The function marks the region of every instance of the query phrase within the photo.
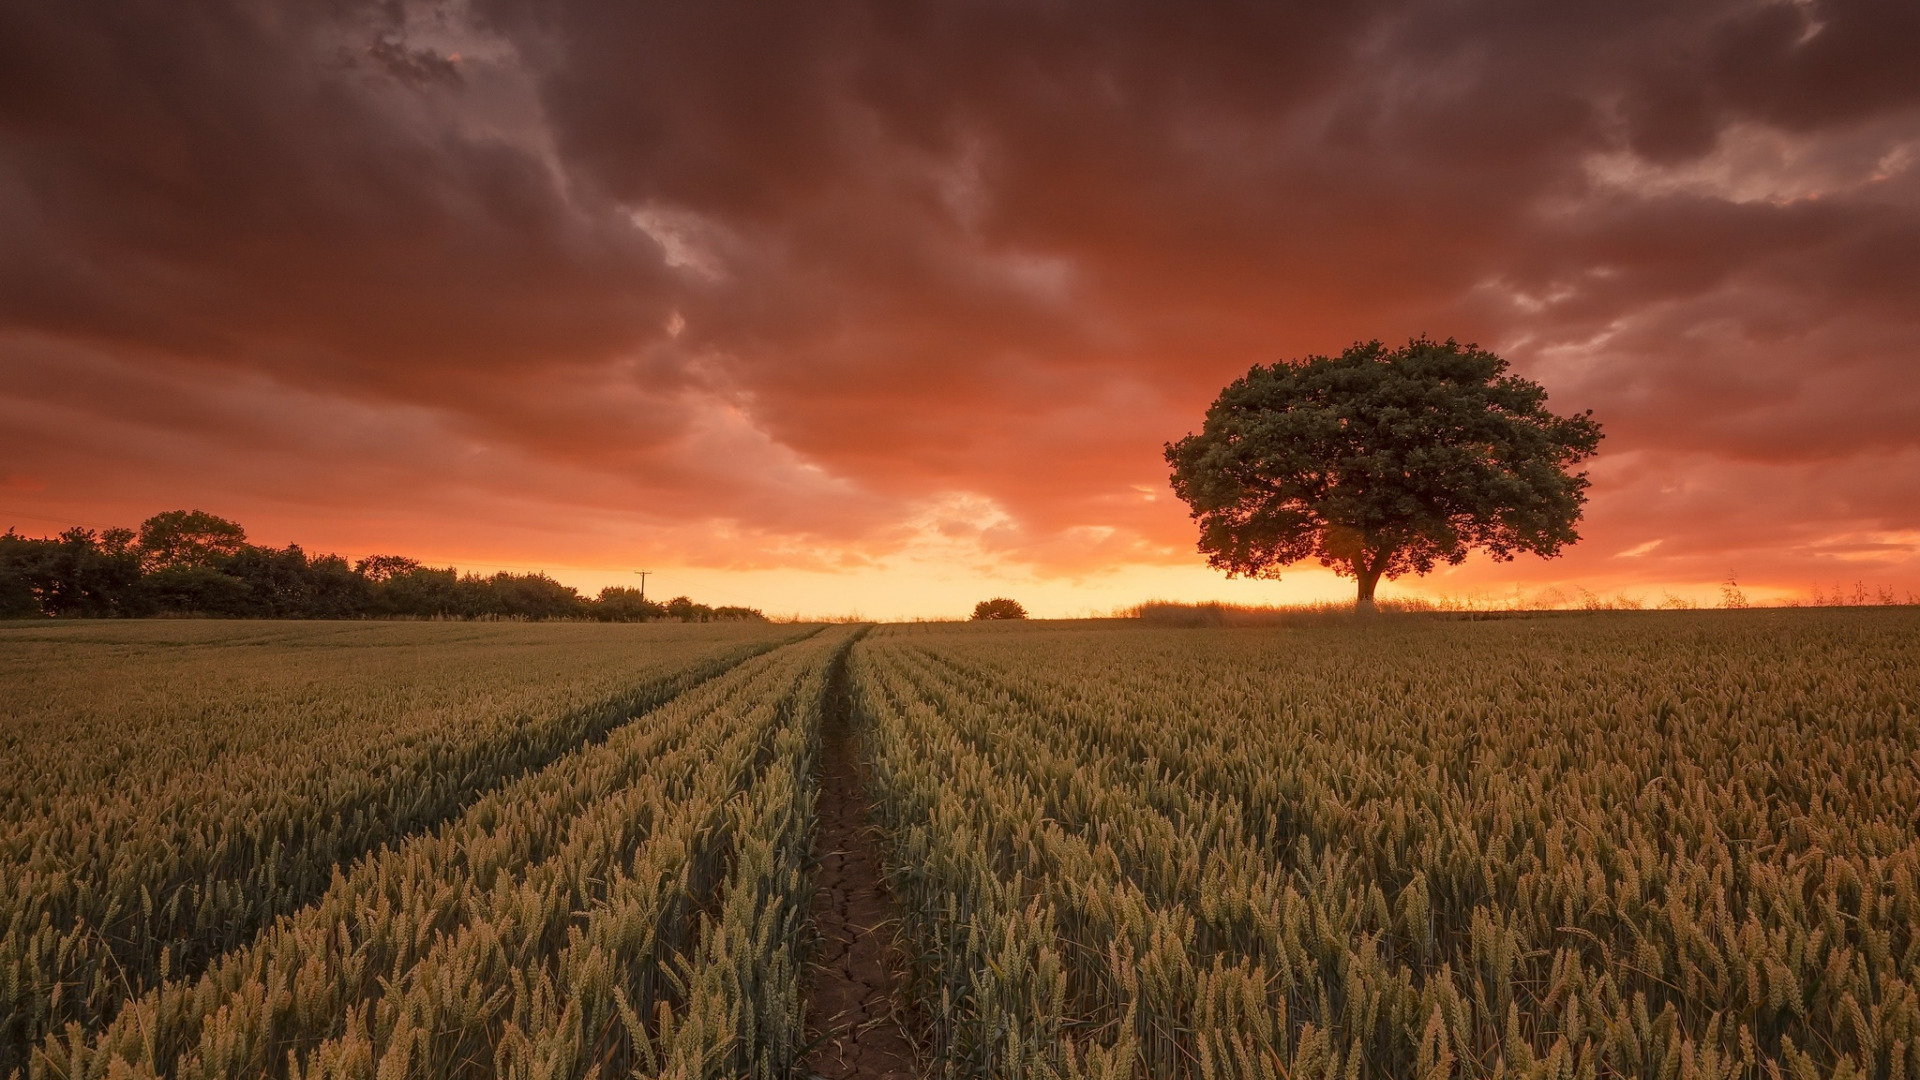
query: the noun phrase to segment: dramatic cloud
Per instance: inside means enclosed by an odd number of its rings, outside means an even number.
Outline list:
[[[1142,589],[1193,587],[1192,528],[1167,490],[1159,446],[1193,428],[1217,388],[1253,363],[1423,332],[1478,340],[1608,427],[1584,544],[1558,563],[1469,564],[1433,589],[1706,587],[1732,572],[1777,592],[1858,580],[1920,590],[1920,74],[1908,54],[1920,21],[1912,0],[1537,5],[1498,0],[1332,4],[827,3],[796,6],[492,0],[432,4],[0,3],[0,414],[9,429],[0,504],[20,522],[128,520],[174,504],[224,510],[271,539],[559,566],[647,563],[858,583],[848,604],[881,615],[951,600],[897,583],[935,573],[1022,582],[1063,610]]]

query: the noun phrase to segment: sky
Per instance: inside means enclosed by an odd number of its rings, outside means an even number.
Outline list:
[[[0,3],[0,523],[37,535],[198,507],[242,522],[255,542],[549,574],[589,592],[650,569],[649,591],[789,613],[939,618],[1005,594],[1043,615],[1097,614],[1150,598],[1270,603],[1348,598],[1352,584],[1305,566],[1272,581],[1230,580],[1206,567],[1161,456],[1249,366],[1421,334],[1478,342],[1545,386],[1557,412],[1591,411],[1606,429],[1579,542],[1559,558],[1468,564],[1383,585],[1380,595],[1548,603],[1588,594],[1715,603],[1729,574],[1758,602],[1845,588],[1920,594],[1920,64],[1920,5],[1907,0],[1573,4],[1488,0],[1193,4],[977,0],[637,3],[626,1]]]

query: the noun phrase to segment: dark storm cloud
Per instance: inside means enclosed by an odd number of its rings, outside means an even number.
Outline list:
[[[0,47],[0,99],[5,101],[6,275],[0,314],[13,327],[268,366],[324,381],[348,378],[402,394],[439,375],[593,357],[630,344],[637,319],[665,317],[649,287],[659,280],[657,247],[630,229],[605,228],[607,209],[570,205],[544,162],[509,137],[462,132],[460,80],[444,55],[395,43],[384,18],[348,19],[301,8],[126,3],[104,6],[9,4]]]
[[[1560,408],[1596,408],[1619,455],[1666,455],[1703,482],[1772,466],[1790,487],[1843,460],[1862,478],[1845,508],[1776,491],[1777,509],[1801,531],[1908,528],[1893,501],[1920,437],[1920,315],[1919,81],[1902,52],[1920,30],[1908,0],[1582,5],[1507,2],[1199,5],[1027,3],[628,4],[604,0],[382,6],[36,5],[0,0],[0,362],[44,373],[45,342],[77,342],[134,371],[145,361],[286,385],[291,393],[434,411],[453,432],[621,483],[579,501],[650,499],[676,514],[871,547],[933,496],[966,492],[1004,510],[995,550],[1052,566],[1115,556],[1114,541],[1074,548],[1073,529],[1119,530],[1131,558],[1186,558],[1189,526],[1165,498],[1158,444],[1193,427],[1212,392],[1251,363],[1424,331],[1480,339],[1547,382]],[[95,380],[85,396],[103,418],[139,401],[137,380]],[[1653,517],[1608,511],[1604,474],[1594,520],[1652,529]],[[6,392],[23,401],[51,394],[39,376]]]

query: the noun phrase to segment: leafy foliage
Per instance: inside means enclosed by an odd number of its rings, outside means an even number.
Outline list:
[[[1602,434],[1590,415],[1560,417],[1547,410],[1541,386],[1508,373],[1506,360],[1473,346],[1419,339],[1391,351],[1377,341],[1357,344],[1336,357],[1313,356],[1297,362],[1258,366],[1223,390],[1208,412],[1202,431],[1165,446],[1174,489],[1200,524],[1199,546],[1211,565],[1232,575],[1276,577],[1281,567],[1312,558],[1357,580],[1362,604],[1370,603],[1376,581],[1462,561],[1476,547],[1503,561],[1525,551],[1549,557],[1574,540],[1588,480],[1570,469],[1593,454]]]
[[[463,575],[453,568],[432,568],[404,556],[376,554],[351,565],[336,555],[308,555],[297,544],[280,549],[247,544],[240,525],[197,510],[165,512],[147,520],[139,531],[71,529],[52,539],[28,538],[10,530],[0,537],[0,618],[49,616],[131,617],[185,614],[248,618],[326,618],[399,617],[548,619],[587,618],[615,622],[673,619],[685,622],[765,620],[760,610],[739,606],[710,607],[681,596],[665,605],[640,599],[633,589],[610,588],[593,601],[543,574]]]
[[[151,569],[210,567],[218,560],[236,555],[245,547],[246,535],[240,524],[197,509],[190,511],[167,511],[153,516],[142,524],[138,536],[144,564]]]
[[[970,618],[975,621],[1025,619],[1029,616],[1023,606],[1016,601],[1008,598],[995,598],[978,602]]]

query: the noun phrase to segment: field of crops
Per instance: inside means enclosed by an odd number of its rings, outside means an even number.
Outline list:
[[[895,893],[917,944],[921,990],[941,1058],[959,1075],[1340,1076],[1920,1076],[1920,618],[1910,611],[1673,614],[1255,631],[887,629],[854,652],[854,679],[878,808],[894,841]]]
[[[805,633],[804,629],[733,623],[689,627],[406,623],[297,624],[173,622],[16,624],[0,632],[7,703],[0,729],[0,1017],[0,1075],[19,1067],[48,1036],[88,1032],[161,983],[190,988],[215,960],[252,941],[282,915],[325,914],[350,874],[391,874],[371,853],[411,859],[408,841],[450,840],[459,822],[478,812],[488,837],[499,831],[491,815],[530,808],[534,793],[505,785],[564,777],[583,753],[637,715],[723,672],[742,679],[741,661]],[[166,1029],[144,1032],[166,1046]]]
[[[0,625],[0,1010],[0,1077],[779,1077],[811,1071],[807,994],[822,745],[850,746],[872,844],[897,912],[898,994],[932,1075],[1009,1077],[1920,1077],[1920,611],[1894,610],[1602,613],[1482,622],[1410,617],[1257,629],[1154,629],[1127,622],[826,627],[467,624],[43,623]]]

